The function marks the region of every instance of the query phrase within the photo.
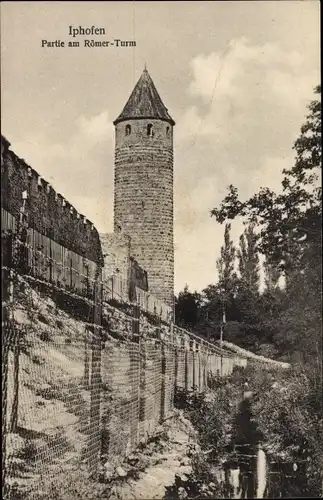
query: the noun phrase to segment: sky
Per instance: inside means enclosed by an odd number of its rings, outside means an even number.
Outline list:
[[[253,1],[111,2],[1,2],[1,108],[2,134],[10,141],[12,150],[29,164],[96,226],[99,232],[112,232],[113,224],[114,119],[118,116],[146,65],[158,91],[176,124],[174,131],[174,188],[175,292],[181,291],[187,282],[190,289],[199,291],[217,280],[216,263],[223,240],[224,228],[210,216],[210,210],[220,204],[230,183],[238,188],[243,200],[264,186],[279,190],[283,169],[293,166],[294,153],[292,147],[307,113],[307,105],[314,96],[313,89],[320,81],[320,60],[319,1],[303,1]],[[136,47],[83,47],[84,39],[136,41]],[[105,36],[69,36],[69,26],[87,28],[93,26],[105,29]],[[42,47],[42,40],[80,41],[80,47]],[[240,220],[232,224],[232,237],[236,242],[243,227]]]

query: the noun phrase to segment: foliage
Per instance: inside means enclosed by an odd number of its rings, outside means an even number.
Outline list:
[[[221,498],[221,486],[216,479],[214,466],[219,465],[223,453],[230,439],[229,435],[230,423],[236,410],[235,405],[231,402],[238,399],[238,392],[234,386],[228,384],[229,379],[222,379],[214,377],[208,381],[212,391],[208,395],[204,393],[190,392],[176,387],[174,403],[176,408],[182,409],[197,431],[200,448],[192,454],[191,463],[193,469],[191,474],[185,474],[186,478],[177,477],[174,485],[166,489],[165,499],[190,498]]]
[[[283,461],[301,464],[306,463],[306,475],[304,481],[303,488],[308,488],[308,492],[314,496],[319,496],[321,491],[323,476],[323,452],[322,381],[312,374],[299,365],[288,371],[261,370],[255,367],[249,367],[245,370],[249,380],[250,390],[254,391],[254,396],[251,400],[251,410],[256,420],[257,425],[263,437],[263,446],[269,456],[280,457]]]
[[[249,199],[243,202],[239,200],[238,191],[233,185],[229,185],[229,191],[219,207],[212,210],[211,214],[220,223],[242,216],[260,228],[259,239],[259,249],[270,261],[278,264],[288,273],[299,261],[307,244],[311,242],[317,242],[320,237],[321,207],[321,188],[317,186],[318,172],[321,168],[322,153],[321,140],[321,101],[315,100],[309,106],[309,114],[305,123],[301,129],[301,134],[294,144],[296,155],[295,163],[292,168],[283,171],[284,177],[282,181],[282,193],[277,194],[268,188],[263,188]],[[315,90],[316,94],[320,94],[322,88],[318,87]]]
[[[278,265],[269,261],[271,260],[267,257],[265,257],[265,259],[263,263],[264,274],[265,288],[266,291],[273,291],[277,290],[279,281],[281,276],[281,270],[280,270]]]
[[[196,325],[199,319],[199,312],[201,305],[201,296],[197,292],[191,293],[186,285],[183,291],[179,293],[175,303],[175,314],[176,324],[183,327],[192,328]]]
[[[250,340],[258,338],[263,343],[271,342],[276,346],[281,354],[296,353],[300,362],[308,363],[311,358],[317,367],[321,360],[322,337],[321,332],[321,218],[321,189],[318,185],[322,157],[321,136],[321,107],[320,98],[321,88],[317,87],[315,91],[318,98],[310,103],[308,116],[294,144],[296,154],[294,166],[283,171],[281,193],[275,193],[268,188],[263,188],[246,201],[240,201],[237,188],[231,185],[228,193],[218,208],[213,209],[211,213],[219,223],[227,222],[239,216],[252,225],[256,224],[258,229],[257,248],[265,257],[265,274],[266,288],[264,293],[257,298],[245,284],[249,279],[242,280],[236,294],[236,304],[241,316],[237,319],[241,324],[241,339],[249,335]],[[247,245],[245,240],[246,234],[240,238],[240,247],[239,256],[241,277],[246,275]],[[279,289],[278,281],[283,271],[286,284],[284,291]],[[257,243],[250,237],[254,251]]]
[[[219,459],[220,450],[223,450],[228,443],[228,428],[232,419],[236,409],[233,402],[240,398],[240,394],[239,390],[235,384],[230,384],[230,378],[222,379],[216,377],[212,380],[208,380],[212,389],[211,396],[204,393],[190,392],[183,389],[177,388],[175,394],[174,404],[176,408],[182,409],[197,431],[199,436],[199,443],[203,451],[208,449],[208,460],[214,465]]]
[[[205,459],[202,453],[194,455],[192,459],[192,473],[184,476],[175,476],[175,482],[172,486],[166,487],[166,493],[164,497],[164,500],[187,498],[191,499],[210,498],[221,498],[221,490],[220,486],[214,477],[210,463],[205,460]]]
[[[255,234],[254,225],[250,223],[247,227],[244,232],[240,237],[240,249],[238,250],[238,254],[240,277],[241,282],[250,290],[255,293],[257,293],[259,289],[260,276],[259,259],[257,247],[257,235]]]
[[[236,249],[235,248],[233,242],[230,238],[231,225],[226,223],[224,234],[224,245],[222,245],[220,257],[217,261],[218,279],[218,286],[220,290],[223,295],[224,302],[229,301],[232,296],[234,292],[234,286],[236,279],[236,275],[234,270],[235,266]]]

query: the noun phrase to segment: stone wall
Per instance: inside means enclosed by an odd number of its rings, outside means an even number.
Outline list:
[[[115,178],[114,217],[115,230],[120,229],[131,237],[131,254],[148,273],[149,291],[168,305],[173,306],[174,288],[174,256],[173,233],[173,134],[172,127],[168,122],[157,120],[140,119],[121,122],[116,125]],[[152,126],[151,135],[147,135],[147,127],[150,123]],[[132,132],[126,136],[126,128],[130,125]]]
[[[112,277],[119,277],[125,284],[127,291],[128,300],[132,301],[135,300],[136,292],[136,287],[139,287],[141,290],[148,291],[148,280],[147,273],[131,255],[131,240],[129,236],[119,231],[120,232],[101,234],[100,237],[104,262],[104,266],[102,276],[105,283],[109,286]]]
[[[103,278],[107,278],[116,274],[120,275],[123,279],[127,280],[128,276],[128,271],[130,263],[130,237],[122,232],[117,232],[111,233],[100,234],[101,243],[104,261]]]
[[[27,190],[28,196],[26,207],[29,226],[68,249],[90,260],[103,264],[99,235],[93,224],[80,214],[76,210],[64,197],[56,192],[48,182],[44,179],[22,159],[9,149],[11,144],[1,135],[1,207],[8,211],[13,216],[19,219],[19,215],[22,204],[22,192]]]

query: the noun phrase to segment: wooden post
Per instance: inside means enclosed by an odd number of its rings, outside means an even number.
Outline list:
[[[145,433],[146,429],[145,430],[146,410],[146,384],[147,382],[146,377],[147,355],[146,342],[144,338],[139,337],[139,346],[140,368],[139,393],[139,438],[145,437]]]
[[[171,323],[172,339],[174,351],[175,360],[174,365],[175,363],[174,370],[174,395],[178,385],[178,362],[179,364],[178,355],[178,338],[176,337],[177,338],[174,337],[173,328],[173,323]]]
[[[189,372],[188,365],[188,351],[189,347],[185,341],[184,339],[184,368],[185,386],[185,390],[188,391],[188,370]]]
[[[14,357],[13,370],[13,396],[10,431],[13,433],[17,432],[18,422],[19,392],[19,379],[20,343],[15,327],[14,315],[12,311],[12,316],[9,321],[10,321],[11,338]],[[25,248],[28,224],[27,223],[25,209],[26,211],[26,201],[28,197],[27,191],[22,192],[22,205],[20,211],[20,216],[17,230],[15,246],[13,244],[13,263],[17,273],[22,272],[22,275],[25,271],[25,259],[26,255]],[[10,297],[9,301],[13,304],[14,298],[14,270],[10,269]]]
[[[6,443],[6,439],[8,431],[7,418],[8,377],[9,360],[10,337],[11,333],[9,327],[9,312],[8,301],[12,301],[13,296],[12,295],[11,280],[9,275],[10,271],[9,270],[12,266],[12,259],[13,245],[12,234],[2,237],[2,250],[1,255],[2,273],[2,300],[3,298],[2,307],[2,383],[2,495],[5,500],[9,499],[9,490],[6,476],[7,472],[6,454],[7,452]]]
[[[165,410],[166,402],[166,365],[167,361],[166,356],[166,352],[165,343],[163,339],[161,339],[161,396],[160,417],[160,423],[161,421],[162,423],[165,418],[166,414],[166,408]]]
[[[90,385],[90,366],[89,351],[88,347],[89,341],[89,334],[87,329],[86,329],[84,337],[84,387],[85,389],[89,389]]]
[[[202,360],[203,358],[202,373],[202,377],[203,383],[202,381],[203,387],[203,391],[207,390],[206,389],[206,372],[207,354],[207,348],[205,344],[203,342],[203,355]]]
[[[192,390],[194,390],[195,392],[196,386],[196,371],[195,362],[196,356],[195,351],[196,345],[194,340],[192,341],[191,342],[191,350],[190,348],[192,355],[192,367],[193,371]]]
[[[198,390],[200,393],[202,388],[201,363],[202,353],[201,344],[198,344],[198,353],[197,351],[198,357]]]
[[[138,382],[138,363],[140,363],[138,356],[138,343],[136,342],[129,343],[128,349],[130,364],[129,376],[129,380],[131,387],[131,401],[130,424],[131,434],[130,436],[132,449],[135,449],[139,441],[138,437],[139,429],[139,418],[138,405],[140,396]]]
[[[138,439],[140,415],[140,377],[141,369],[140,371],[141,364],[140,355],[141,357],[140,348],[140,306],[137,304],[133,304],[132,313],[132,329],[133,341],[129,347],[130,362],[131,384],[131,422],[131,444],[134,449],[138,443]],[[133,379],[133,376],[136,372],[138,365],[139,362],[139,388],[138,385],[138,381],[136,375]],[[137,420],[136,407],[138,402],[139,397],[139,414]],[[138,351],[135,349],[139,349],[139,360],[138,357]]]
[[[135,303],[132,307],[132,312],[133,310],[132,317],[132,327],[133,341],[139,343],[140,327],[140,306],[136,304]]]
[[[101,332],[99,326],[101,325],[102,303],[101,285],[99,280],[100,274],[100,269],[97,265],[94,287],[93,322],[92,345],[91,372],[90,387],[91,385],[90,408],[89,447],[88,445],[89,455],[89,470],[91,475],[95,476],[99,471],[101,447],[101,419],[100,415],[101,397],[101,388],[102,384],[101,375]]]
[[[210,353],[209,348],[207,348],[206,359],[206,385],[208,389],[209,387],[209,382],[210,364]]]

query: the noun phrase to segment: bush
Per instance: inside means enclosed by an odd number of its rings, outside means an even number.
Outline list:
[[[315,496],[322,494],[323,469],[323,433],[322,426],[323,422],[321,410],[321,387],[319,382],[299,367],[287,372],[275,372],[275,381],[272,373],[259,372],[253,380],[256,391],[256,397],[251,400],[252,411],[257,417],[257,422],[266,442],[270,444],[268,450],[275,454],[285,456],[286,461],[302,462],[307,460],[308,464],[307,469],[308,493]]]
[[[206,461],[204,456],[200,454],[196,454],[192,460],[192,473],[184,476],[175,476],[175,483],[171,486],[166,488],[166,493],[164,497],[164,500],[187,498],[191,499],[212,498],[222,498],[222,493],[221,488],[214,476],[212,472],[210,463]]]
[[[40,339],[41,340],[45,342],[50,342],[52,339],[52,335],[50,331],[49,330],[45,330],[41,332],[39,337]]]
[[[199,443],[202,449],[208,450],[208,460],[214,464],[219,460],[219,452],[225,448],[229,441],[228,432],[228,428],[232,421],[236,405],[231,401],[238,396],[238,392],[232,391],[232,387],[220,385],[219,390],[213,391],[211,398],[204,393],[190,392],[180,389],[176,389],[174,403],[177,408],[182,409],[198,433],[199,439]]]

